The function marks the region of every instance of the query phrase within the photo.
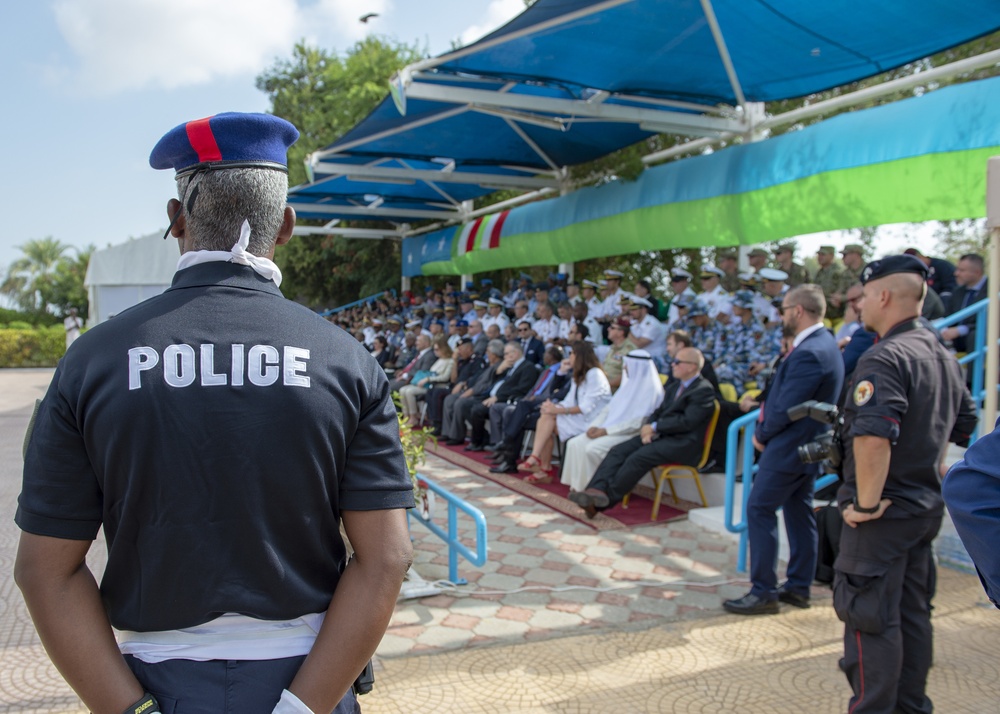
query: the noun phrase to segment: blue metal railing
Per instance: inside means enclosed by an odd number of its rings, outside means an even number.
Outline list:
[[[428,490],[446,501],[448,508],[447,532],[430,519],[425,519],[414,509],[408,510],[408,515],[421,523],[448,545],[449,553],[449,581],[457,585],[467,584],[467,580],[458,578],[458,556],[461,555],[472,564],[476,566],[485,565],[487,558],[487,526],[485,516],[479,509],[451,493],[429,479],[418,475],[420,484],[426,484]],[[473,518],[475,526],[476,543],[474,552],[460,541],[458,529],[458,510]]]
[[[759,410],[753,410],[733,421],[728,428],[725,469],[726,480],[725,487],[724,524],[727,530],[740,535],[737,569],[740,573],[747,571],[748,540],[746,510],[754,475],[757,469],[754,459],[755,455],[751,441],[759,415]],[[983,385],[984,379],[986,319],[988,300],[983,300],[951,315],[934,321],[933,326],[939,330],[959,323],[972,315],[976,316],[974,348],[959,359],[959,363],[968,365],[972,372],[972,394],[979,409],[986,394]],[[739,520],[736,519],[735,508],[737,465],[741,443],[744,445],[740,471],[742,475],[742,500]],[[836,474],[827,474],[817,479],[815,486],[817,491],[835,482],[837,478]]]
[[[381,291],[377,293],[360,299],[353,302],[330,309],[319,313],[320,316],[325,317],[368,302],[376,300],[382,296],[386,292],[391,292],[391,293],[395,299],[397,294],[395,288],[387,291]]]

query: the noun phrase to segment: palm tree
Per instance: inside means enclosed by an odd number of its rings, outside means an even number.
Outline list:
[[[22,310],[44,312],[48,307],[40,293],[40,289],[50,278],[68,246],[51,237],[32,239],[17,247],[24,255],[9,266],[6,278],[0,286],[0,292],[7,294]]]

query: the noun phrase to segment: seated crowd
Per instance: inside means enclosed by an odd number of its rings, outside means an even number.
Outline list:
[[[568,282],[564,274],[534,285],[524,273],[505,295],[484,278],[477,294],[471,282],[464,291],[427,289],[426,296],[406,294],[398,301],[392,296],[338,314],[333,319],[367,345],[390,377],[390,389],[398,393],[402,417],[413,426],[427,425],[442,442],[472,452],[492,452],[494,473],[526,472],[528,482],[546,483],[558,478],[571,489],[570,497],[591,516],[620,502],[650,469],[665,462],[698,465],[703,453],[706,429],[719,402],[720,415],[705,472],[723,461],[727,423],[756,407],[788,343],[780,309],[787,292],[811,280],[807,270],[792,261],[791,249],[779,247],[774,268],[766,265],[767,252],[757,248],[749,254],[754,272],[735,274],[735,255],[722,255],[719,267],[704,264],[698,274],[702,292],[694,293],[690,271],[671,270],[672,298],[664,301],[653,296],[648,281],[638,281],[628,293],[621,288],[622,273],[608,269],[601,281]],[[873,343],[854,308],[860,297],[861,246],[847,245],[843,251],[843,270],[834,265],[832,247],[820,248],[813,292],[822,292],[826,324],[839,341],[848,375],[862,352]],[[936,258],[938,281],[928,281],[934,295],[925,302],[924,316],[931,319],[963,309],[986,292],[982,258],[966,254],[951,275],[946,262]],[[965,347],[974,319],[941,333],[960,350]],[[528,457],[518,460],[528,447],[525,434],[534,434]],[[560,453],[561,471],[553,467],[553,452]]]

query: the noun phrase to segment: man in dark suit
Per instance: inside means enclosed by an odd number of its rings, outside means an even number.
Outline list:
[[[473,406],[489,396],[490,391],[498,379],[496,371],[503,359],[505,344],[500,340],[491,340],[488,344],[486,355],[487,364],[464,390],[446,396],[442,406],[442,414],[441,443],[448,445],[460,445],[464,443],[466,432],[465,423]]]
[[[426,333],[422,333],[417,336],[416,345],[418,352],[417,356],[401,370],[395,374],[389,385],[390,394],[397,391],[404,386],[410,383],[412,376],[418,372],[430,369],[436,359],[431,346],[431,337]]]
[[[504,346],[504,359],[496,370],[499,380],[490,391],[490,395],[482,401],[473,405],[469,414],[469,421],[472,427],[471,442],[464,450],[476,452],[484,450],[486,443],[486,430],[485,426],[490,407],[497,403],[514,401],[525,396],[535,383],[538,376],[537,366],[526,359],[520,343],[512,340]]]
[[[593,518],[597,512],[611,507],[620,502],[650,469],[663,463],[680,463],[697,465],[702,454],[705,431],[714,411],[715,390],[700,373],[705,361],[701,351],[691,347],[678,350],[671,367],[675,381],[666,387],[663,402],[642,428],[639,435],[612,448],[600,465],[585,491],[569,493],[570,499],[582,507],[589,518]]]
[[[747,506],[747,518],[751,560],[751,591],[741,598],[724,602],[725,610],[738,614],[776,614],[779,610],[778,600],[802,608],[809,607],[810,588],[815,574],[817,554],[817,529],[812,503],[814,481],[818,471],[817,464],[802,464],[796,448],[812,441],[828,427],[808,418],[792,422],[788,416],[788,409],[808,400],[835,403],[840,393],[844,372],[843,360],[833,335],[823,325],[826,303],[822,290],[817,285],[805,284],[785,293],[780,311],[786,336],[793,338],[792,346],[778,367],[761,408],[761,418],[753,437],[754,446],[760,452],[759,471],[754,478]],[[790,550],[786,582],[779,590],[777,582],[778,540],[777,511],[783,509]]]
[[[522,349],[525,359],[534,364],[538,365],[542,364],[545,347],[542,341],[536,337],[530,323],[526,320],[518,322],[516,326],[517,334],[517,339]]]
[[[962,255],[955,269],[955,277],[957,284],[950,297],[946,314],[951,315],[988,297],[987,278],[984,272],[984,262],[981,256],[974,254]],[[941,333],[942,338],[951,341],[958,352],[966,352],[975,349],[975,332],[976,316],[970,316],[959,324],[944,329]]]

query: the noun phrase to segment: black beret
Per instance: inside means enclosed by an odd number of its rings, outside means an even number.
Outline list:
[[[861,273],[859,281],[863,284],[897,273],[913,273],[919,275],[923,280],[927,280],[928,267],[920,260],[912,255],[891,255],[868,263]]]

